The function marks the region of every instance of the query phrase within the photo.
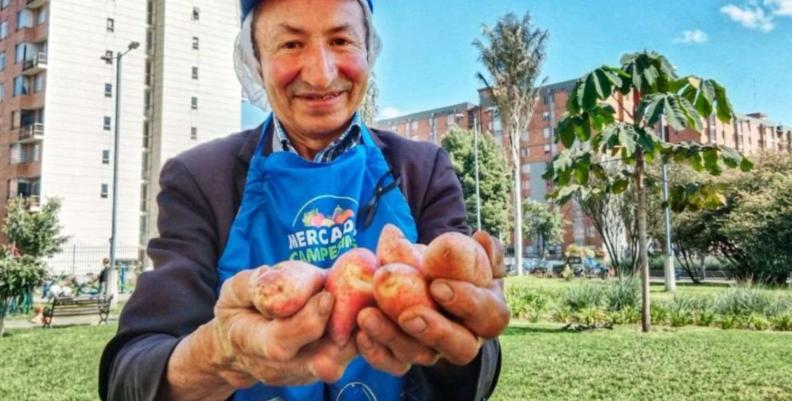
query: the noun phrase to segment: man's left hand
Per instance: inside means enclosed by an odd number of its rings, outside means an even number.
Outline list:
[[[486,289],[467,282],[438,279],[431,283],[430,292],[437,304],[452,317],[448,317],[440,312],[424,306],[416,306],[405,310],[399,317],[398,322],[393,322],[377,308],[366,308],[358,314],[358,323],[361,328],[356,337],[359,352],[375,368],[397,375],[402,375],[414,364],[427,366],[432,365],[442,358],[455,365],[468,365],[478,354],[483,340],[497,337],[508,325],[510,313],[503,294],[503,266],[493,265],[494,279]]]

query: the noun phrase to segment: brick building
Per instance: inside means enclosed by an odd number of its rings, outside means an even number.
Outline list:
[[[561,146],[554,144],[555,129],[559,120],[564,115],[569,94],[575,86],[576,79],[543,86],[540,90],[528,132],[521,135],[521,174],[523,199],[545,200],[546,195],[552,191],[552,184],[542,178],[547,164],[559,150]],[[466,129],[479,128],[480,132],[490,133],[507,150],[508,138],[504,137],[499,114],[486,89],[479,89],[479,105],[463,103],[410,114],[377,122],[377,127],[393,131],[410,139],[430,141],[439,145],[444,135],[454,126]],[[677,131],[669,128],[665,128],[667,140],[676,143],[686,141],[729,146],[747,154],[769,151],[792,151],[792,128],[773,123],[761,112],[737,116],[732,123],[723,124],[713,116],[705,121],[700,134],[690,130]],[[577,203],[571,202],[561,209],[569,225],[566,230],[564,245],[574,244],[601,247],[602,241],[592,223]],[[616,119],[627,122],[634,105],[633,96],[616,94],[611,102],[617,112]],[[526,253],[533,253],[535,248],[533,244],[526,242]]]

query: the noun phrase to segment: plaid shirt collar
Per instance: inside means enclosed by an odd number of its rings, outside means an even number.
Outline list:
[[[361,142],[361,129],[362,121],[358,112],[355,112],[349,125],[339,137],[322,150],[315,155],[312,161],[320,163],[327,163],[332,161],[337,157]],[[273,152],[285,151],[299,154],[292,145],[282,125],[277,117],[273,117],[273,123],[275,135],[273,135]]]

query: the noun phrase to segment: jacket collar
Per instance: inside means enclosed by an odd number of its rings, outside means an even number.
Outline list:
[[[246,167],[249,163],[257,146],[261,130],[264,123],[245,132],[246,137],[242,146],[237,156]],[[386,144],[380,139],[377,131],[367,127],[373,141],[378,148],[383,151],[387,148]],[[269,155],[272,151],[272,141],[267,140],[264,145],[264,156]],[[267,136],[272,135],[272,124],[267,129]]]

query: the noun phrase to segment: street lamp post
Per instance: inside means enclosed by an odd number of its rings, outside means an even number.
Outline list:
[[[665,276],[665,290],[673,293],[676,289],[676,281],[674,261],[674,253],[672,245],[671,232],[671,215],[669,203],[669,189],[667,163],[662,163],[662,182],[664,209],[665,243],[664,278]],[[667,124],[664,117],[661,121],[661,136],[664,142],[668,142],[667,129]]]
[[[478,147],[479,128],[478,126],[479,120],[474,110],[474,154],[475,176],[476,204],[477,230],[481,231],[481,206],[480,197],[479,174]]]
[[[117,226],[118,192],[119,147],[120,106],[121,96],[121,79],[122,57],[131,51],[139,47],[139,42],[131,41],[126,50],[117,52],[115,56],[116,70],[115,116],[113,162],[112,210],[111,221],[110,254],[110,264],[111,270],[108,275],[105,295],[109,294],[113,296],[111,303],[114,306],[117,302],[118,286],[116,274]],[[104,56],[101,58],[106,61],[112,61],[112,57]]]

